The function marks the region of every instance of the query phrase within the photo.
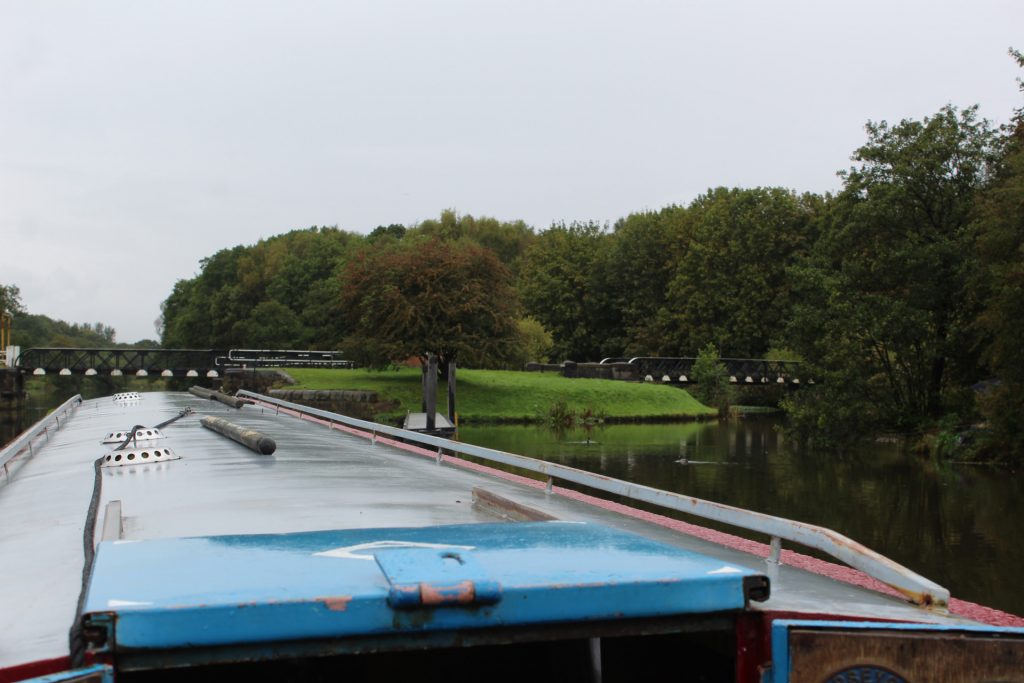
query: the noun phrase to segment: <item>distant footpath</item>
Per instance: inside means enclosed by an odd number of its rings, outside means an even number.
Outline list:
[[[705,419],[716,416],[716,410],[700,403],[685,390],[668,386],[596,379],[570,379],[554,374],[530,372],[458,369],[456,403],[460,422],[529,422],[564,417],[566,412],[579,416],[588,415],[609,421],[657,421]],[[292,368],[287,371],[298,383],[287,388],[294,390],[359,390],[377,393],[385,408],[375,416],[378,420],[397,422],[408,412],[418,412],[421,408],[421,373],[415,367],[384,371]],[[438,410],[445,413],[447,406],[444,380],[439,383]]]

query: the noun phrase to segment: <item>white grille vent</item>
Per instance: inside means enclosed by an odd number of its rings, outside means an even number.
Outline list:
[[[118,402],[132,401],[136,401],[141,400],[141,396],[139,392],[123,392],[112,395],[113,401]]]
[[[155,428],[140,428],[135,431],[135,441],[150,441],[165,438],[160,430]],[[108,433],[101,442],[105,444],[114,443],[121,443],[131,434],[131,430],[127,430]]]
[[[131,450],[114,451],[105,455],[102,465],[103,468],[139,465],[155,462],[160,462],[180,459],[181,457],[168,448],[139,448]]]

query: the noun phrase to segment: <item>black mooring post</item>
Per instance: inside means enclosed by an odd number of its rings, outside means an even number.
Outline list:
[[[437,387],[437,375],[438,363],[436,355],[431,353],[428,357],[425,398],[426,428],[428,432],[433,431],[436,427]]]
[[[447,403],[448,407],[447,414],[449,422],[457,428],[456,395],[456,361],[454,359],[447,361]]]
[[[421,411],[426,413],[427,378],[427,365],[421,362]]]

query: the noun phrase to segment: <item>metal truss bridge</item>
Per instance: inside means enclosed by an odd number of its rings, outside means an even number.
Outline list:
[[[802,384],[815,384],[814,379],[803,374],[801,363],[793,361],[727,358],[720,358],[719,361],[724,364],[729,374],[731,383],[748,385],[773,384],[796,386]],[[697,382],[693,377],[693,366],[698,358],[692,357],[640,357],[626,358],[607,358],[601,361],[599,365],[627,364],[636,367],[639,380],[679,384],[688,384]]]
[[[354,367],[353,363],[343,358],[339,351],[233,349],[229,350],[207,349],[56,348],[31,348],[22,352],[12,364],[25,373],[40,375],[54,373],[60,375],[129,375],[140,376],[157,375],[165,377],[216,377],[234,368],[289,367]]]

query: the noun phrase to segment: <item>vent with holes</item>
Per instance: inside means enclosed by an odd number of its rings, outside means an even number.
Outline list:
[[[135,440],[140,441],[150,441],[165,438],[160,430],[155,428],[138,428],[135,433]],[[101,442],[105,444],[114,443],[121,443],[130,436],[132,430],[126,430],[108,433]]]
[[[139,392],[124,392],[120,393],[113,394],[113,401],[117,402],[122,401],[134,401],[141,400],[141,396]]]
[[[102,467],[118,467],[134,465],[142,465],[153,462],[160,462],[180,459],[181,457],[168,448],[137,448],[132,450],[113,451],[105,455],[103,459]]]

